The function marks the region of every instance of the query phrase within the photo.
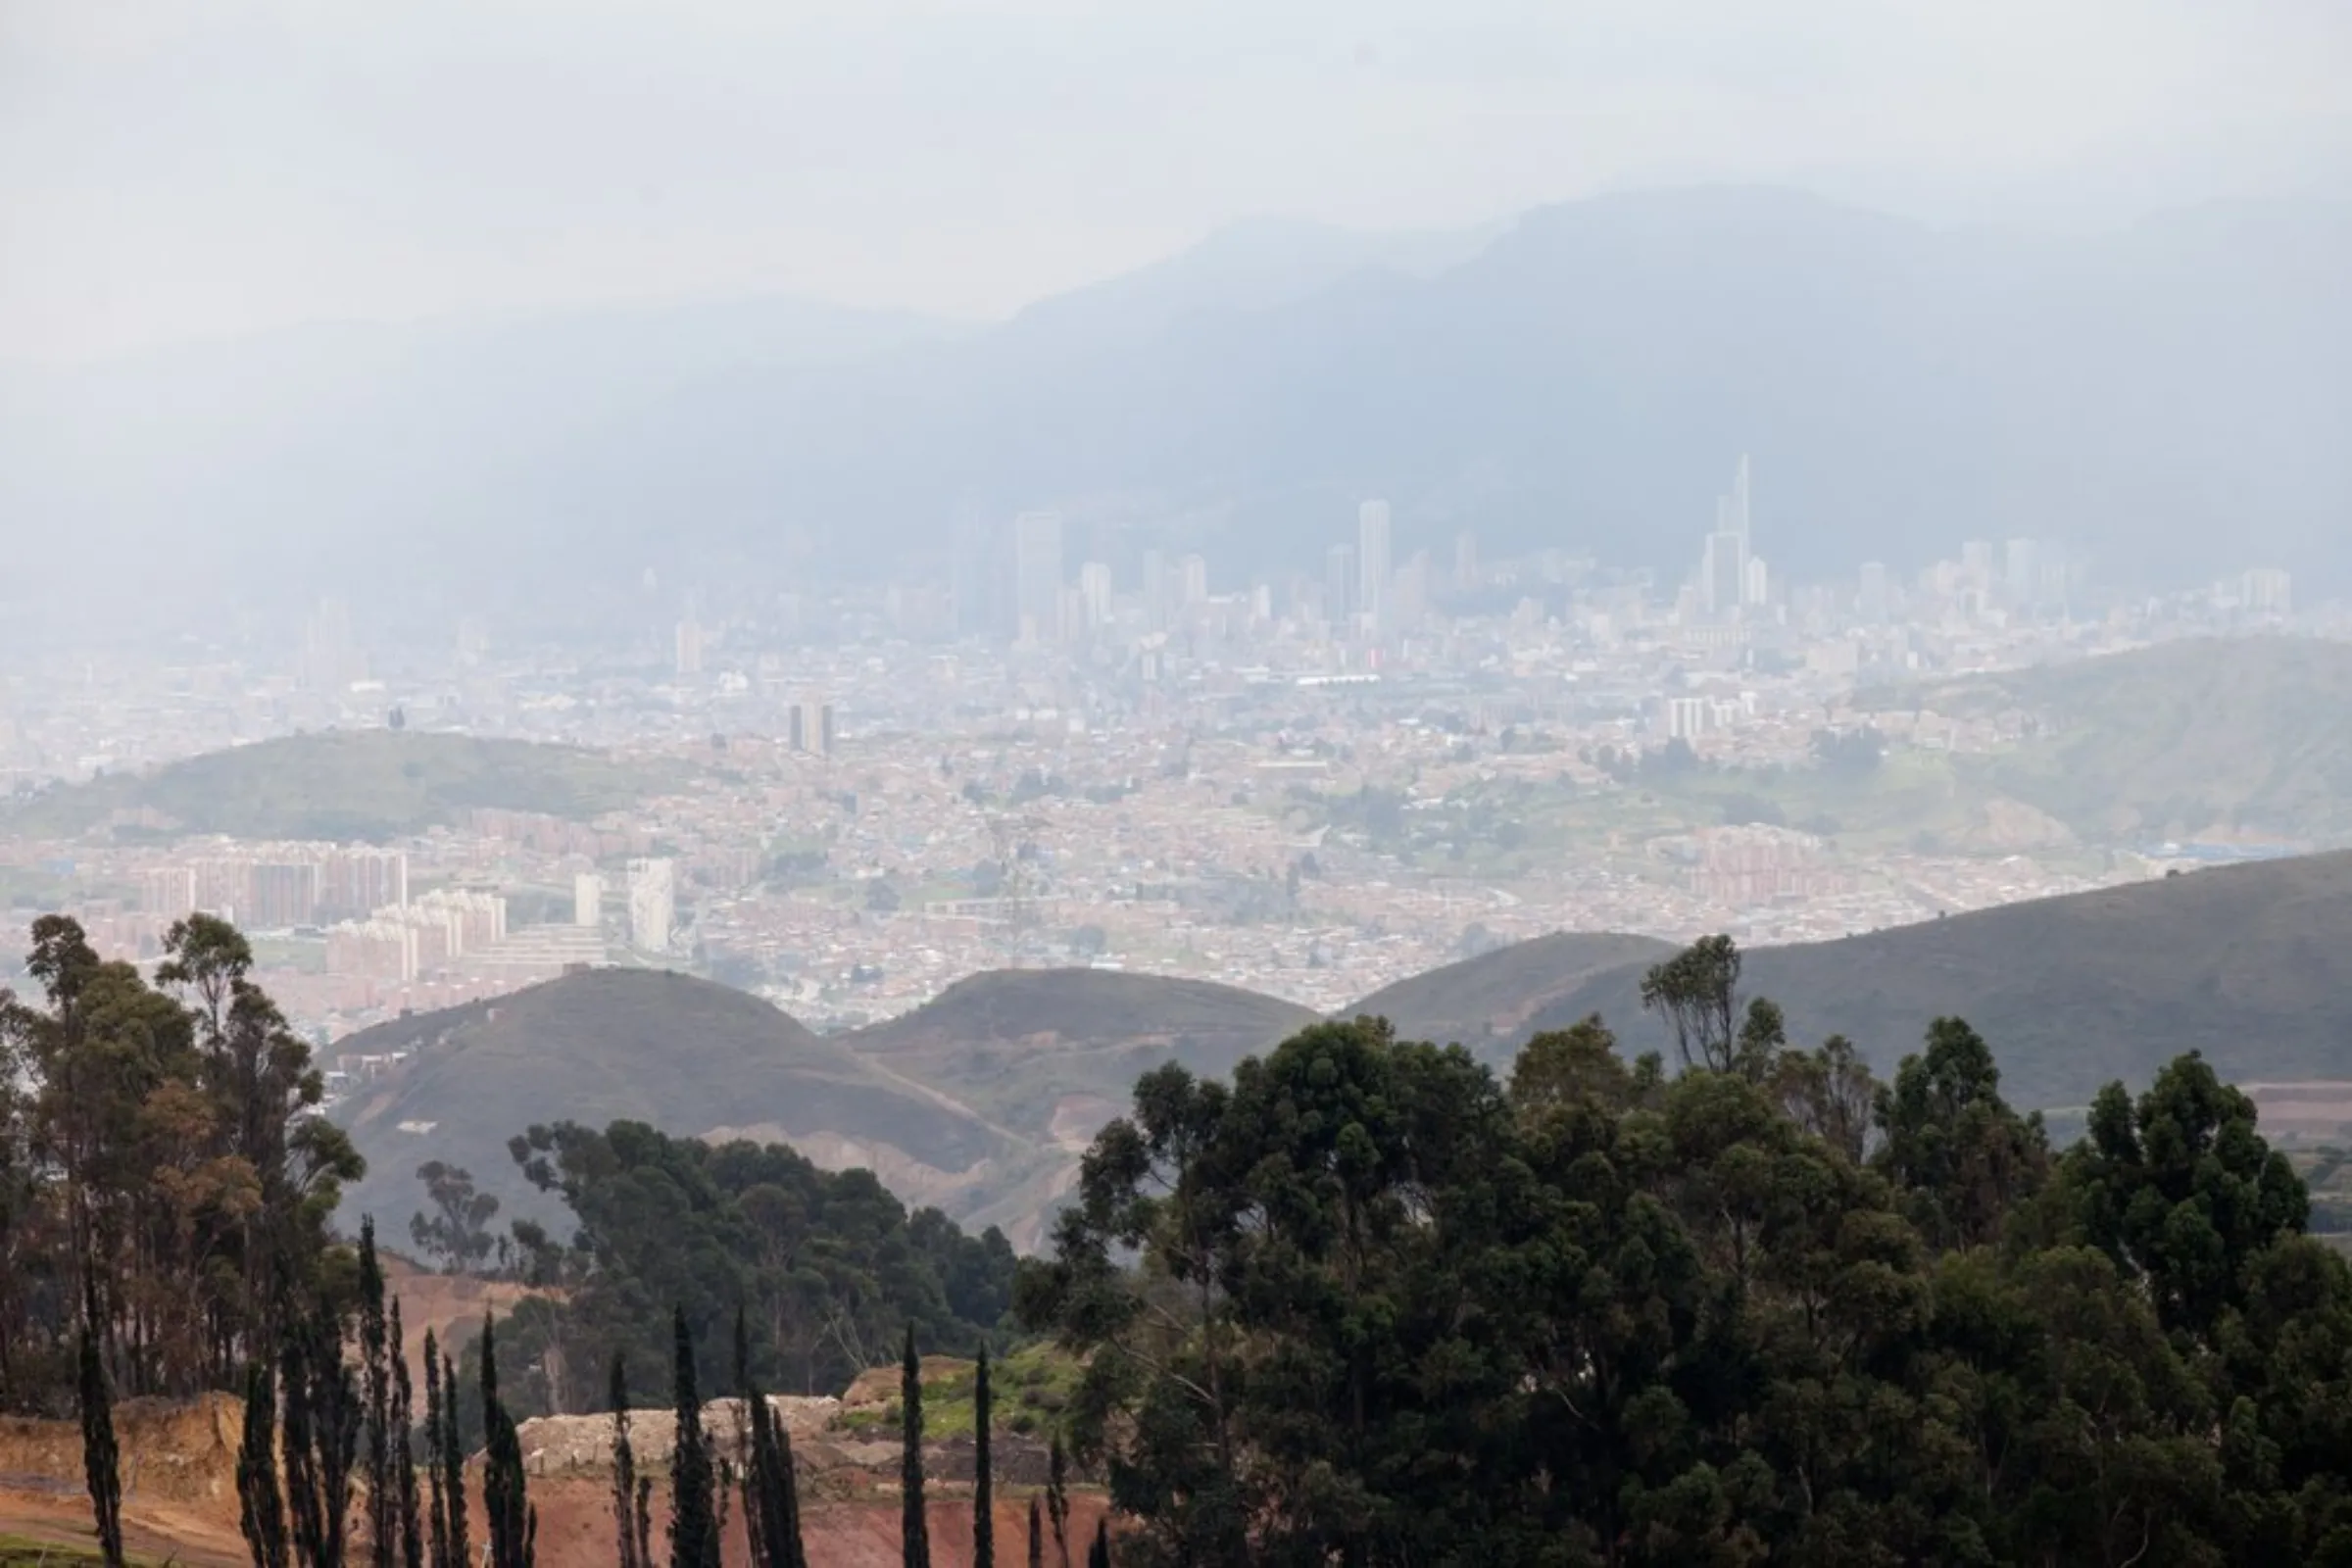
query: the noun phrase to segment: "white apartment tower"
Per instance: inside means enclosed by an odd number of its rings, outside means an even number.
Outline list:
[[[674,862],[664,858],[631,859],[627,867],[628,911],[631,947],[643,953],[660,954],[668,950],[674,916]]]
[[[572,923],[576,927],[592,930],[601,928],[603,906],[604,881],[602,876],[594,871],[574,874],[574,906]]]
[[[1104,563],[1092,562],[1082,564],[1079,573],[1079,590],[1082,603],[1085,628],[1091,633],[1099,631],[1107,625],[1112,618],[1113,583],[1110,566]]]

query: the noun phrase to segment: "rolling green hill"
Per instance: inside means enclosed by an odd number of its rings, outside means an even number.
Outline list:
[[[1742,991],[1780,1002],[1800,1045],[1837,1033],[1849,1037],[1883,1076],[1919,1043],[1935,1016],[1963,1016],[1992,1045],[2012,1102],[2033,1108],[2081,1106],[2112,1079],[2144,1086],[2163,1061],[2199,1049],[2226,1078],[2243,1082],[2352,1078],[2352,965],[2340,938],[2352,924],[2352,852],[2227,867],[2079,895],[2030,902],[1823,943],[1749,951]],[[1490,1048],[1497,1059],[1529,1034],[1600,1012],[1629,1052],[1670,1049],[1664,1027],[1641,1011],[1637,988],[1647,961],[1637,960],[1590,978],[1533,1012],[1518,1035]]]
[[[2140,844],[2166,839],[2253,836],[2334,844],[2352,842],[2352,643],[2259,637],[2180,641],[2111,656],[1866,694],[1863,703],[1882,711],[1926,710],[1951,716],[2011,715],[2037,730],[2004,752],[1951,759],[1955,781],[1970,797],[2005,796],[2048,814],[2087,841]]]
[[[566,1119],[600,1128],[615,1118],[639,1119],[673,1135],[732,1137],[790,1143],[822,1165],[870,1165],[906,1199],[956,1206],[954,1194],[989,1172],[1007,1145],[969,1111],[887,1076],[756,997],[662,970],[599,969],[572,974],[500,999],[391,1021],[341,1041],[328,1065],[356,1065],[357,1057],[408,1050],[417,1054],[393,1076],[351,1092],[336,1115],[369,1162],[368,1177],[346,1197],[346,1217],[372,1212],[390,1235],[402,1235],[422,1198],[415,1170],[433,1158],[465,1167],[506,1205],[501,1222],[518,1212],[552,1220],[560,1211],[522,1181],[507,1153],[508,1140],[530,1125]]]
[[[1306,1008],[1231,987],[1115,971],[995,971],[962,980],[914,1012],[842,1037],[818,1038],[760,1000],[705,982],[655,971],[591,970],[491,1002],[388,1023],[344,1041],[338,1056],[416,1051],[414,1065],[352,1094],[339,1110],[372,1168],[348,1204],[400,1232],[419,1201],[415,1167],[436,1157],[466,1166],[514,1212],[553,1217],[507,1160],[506,1140],[534,1121],[640,1118],[675,1135],[787,1141],[826,1167],[868,1165],[908,1202],[935,1203],[967,1227],[1000,1224],[1017,1247],[1034,1248],[1100,1125],[1126,1109],[1136,1077],[1169,1059],[1217,1076],[1316,1019]],[[1971,913],[1838,941],[1749,952],[1743,993],[1781,1002],[1798,1044],[1843,1033],[1886,1074],[1939,1015],[1965,1016],[1994,1047],[2014,1102],[2054,1110],[2082,1105],[2108,1080],[2144,1084],[2174,1054],[2199,1049],[2230,1079],[2275,1083],[2352,1078],[2352,965],[2335,938],[2352,924],[2352,852],[2244,865]],[[1663,1027],[1640,1009],[1639,980],[1670,948],[1647,938],[1563,932],[1385,987],[1348,1011],[1390,1016],[1404,1037],[1463,1042],[1499,1067],[1529,1035],[1600,1012],[1630,1052],[1669,1047]]]
[[[1116,971],[1066,969],[990,971],[958,981],[922,1007],[843,1038],[861,1060],[907,1082],[955,1097],[1022,1144],[1022,1154],[1006,1159],[956,1217],[969,1229],[996,1223],[1022,1249],[1043,1245],[1045,1221],[1075,1179],[1078,1155],[1104,1123],[1128,1109],[1137,1078],[1171,1059],[1204,1075],[1226,1075],[1244,1057],[1269,1048],[1318,1017],[1309,1008],[1214,983]]]
[[[60,787],[0,808],[0,831],[30,836],[74,836],[104,826],[116,812],[154,811],[189,834],[221,834],[248,839],[351,839],[378,841],[452,821],[467,808],[499,808],[585,819],[677,786],[683,775],[674,767],[620,761],[595,751],[514,740],[377,729],[293,735],[187,759],[151,770]]]
[[[990,971],[956,982],[919,1009],[850,1034],[843,1042],[862,1059],[958,1098],[1018,1134],[1050,1144],[1085,1143],[1100,1123],[1123,1109],[1137,1077],[1164,1061],[1175,1060],[1200,1073],[1223,1075],[1240,1059],[1317,1020],[1310,1009],[1244,990],[1206,982],[1118,971],[1066,968]]]
[[[1621,934],[1561,932],[1515,944],[1400,981],[1372,994],[1346,1011],[1350,1015],[1371,1014],[1389,1019],[1399,1037],[1467,1045],[1475,1049],[1524,1038],[1526,1022],[1547,1004],[1576,989],[1594,976],[1631,964],[1651,964],[1673,954],[1672,945],[1654,939]]]

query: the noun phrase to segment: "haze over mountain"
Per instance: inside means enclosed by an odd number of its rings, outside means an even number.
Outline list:
[[[350,1206],[397,1226],[418,1205],[416,1165],[434,1157],[466,1166],[514,1212],[545,1212],[506,1160],[506,1140],[535,1121],[642,1119],[675,1135],[788,1142],[827,1168],[868,1164],[908,1202],[936,1204],[969,1228],[998,1223],[1020,1248],[1036,1247],[1094,1132],[1125,1109],[1136,1078],[1166,1060],[1217,1078],[1316,1020],[1305,1008],[1232,988],[1148,975],[1066,969],[994,972],[967,977],[913,1013],[842,1036],[818,1038],[764,1003],[699,980],[652,971],[601,970],[569,976],[498,1001],[401,1020],[350,1038],[344,1054],[418,1050],[418,1062],[384,1086],[361,1089],[339,1115],[371,1164]],[[2352,973],[2328,936],[2352,921],[2352,853],[2226,868],[1980,911],[1837,941],[1749,951],[1742,993],[1780,1001],[1798,1045],[1843,1033],[1885,1076],[1939,1016],[1963,1016],[1994,1047],[2010,1101],[2024,1108],[2080,1106],[2115,1078],[2138,1087],[2175,1054],[2200,1050],[2227,1079],[2274,1083],[2352,1077]],[[1672,948],[1646,938],[1564,933],[1500,950],[1396,984],[1342,1011],[1389,1016],[1402,1037],[1463,1043],[1499,1070],[1532,1035],[1600,1013],[1629,1052],[1671,1049],[1662,1025],[1640,1007],[1640,978]]]
[[[1828,942],[1754,949],[1745,957],[1742,992],[1782,1004],[1793,1042],[1811,1045],[1834,1033],[1848,1037],[1883,1077],[1920,1044],[1929,1023],[1938,1016],[1963,1017],[1993,1047],[2007,1099],[2021,1107],[2082,1107],[2109,1081],[2144,1085],[2163,1062],[2186,1051],[2201,1051],[2225,1079],[2245,1083],[2352,1078],[2352,970],[2331,935],[2352,920],[2352,852],[2211,869],[2067,897],[2032,901]],[[1640,1008],[1639,987],[1645,964],[1636,961],[1592,978],[1536,1011],[1509,1045],[1598,1011],[1630,1052],[1671,1048],[1662,1023]]]
[[[561,1218],[562,1206],[528,1187],[508,1155],[508,1141],[534,1125],[568,1120],[599,1128],[615,1119],[642,1120],[674,1135],[788,1142],[826,1166],[866,1165],[908,1199],[939,1201],[1005,1150],[1008,1141],[972,1113],[865,1065],[839,1041],[819,1038],[760,999],[692,977],[648,970],[601,969],[577,973],[490,1001],[402,1018],[353,1035],[337,1046],[343,1061],[403,1051],[416,1054],[394,1079],[358,1087],[338,1117],[369,1163],[368,1178],[346,1194],[347,1214],[373,1213],[390,1234],[405,1234],[408,1216],[423,1206],[416,1167],[436,1158],[470,1170],[481,1190],[501,1197],[506,1217]]]
[[[1314,570],[1364,494],[1393,500],[1400,554],[1474,528],[1496,550],[1555,544],[1676,574],[1687,569],[1733,457],[1755,455],[1757,548],[1777,568],[1823,576],[1880,559],[1902,568],[1971,538],[2030,533],[2073,542],[2110,578],[2164,584],[2261,562],[2338,580],[2352,500],[2352,385],[2339,368],[2352,355],[2352,208],[2320,203],[2210,205],[2082,236],[1934,228],[1777,189],[1702,188],[1593,198],[1530,212],[1508,231],[1381,239],[1282,222],[1251,224],[1144,272],[1038,306],[996,327],[949,333],[911,320],[783,310],[792,329],[735,334],[726,311],[574,313],[537,324],[319,336],[71,372],[16,370],[0,400],[6,526],[130,548],[180,515],[220,519],[210,550],[190,565],[309,584],[363,558],[440,592],[511,572],[540,585],[624,587],[653,564],[672,579],[768,583],[819,552],[828,570],[945,565],[956,518],[995,525],[1020,507],[1057,506],[1114,561],[1159,538],[1207,551],[1219,572]]]

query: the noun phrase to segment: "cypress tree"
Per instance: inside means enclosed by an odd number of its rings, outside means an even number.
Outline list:
[[[454,1568],[450,1550],[449,1511],[443,1484],[442,1430],[446,1418],[439,1353],[435,1334],[428,1328],[424,1337],[423,1357],[426,1380],[426,1403],[423,1438],[427,1493],[427,1555],[430,1568]]]
[[[764,1510],[762,1506],[760,1424],[755,1406],[757,1398],[751,1375],[747,1312],[739,1302],[733,1330],[733,1358],[737,1402],[735,1425],[736,1449],[745,1462],[741,1473],[748,1555],[752,1568],[769,1568],[771,1559],[764,1532]]]
[[[974,1435],[975,1439],[973,1568],[995,1568],[993,1517],[993,1472],[991,1443],[992,1407],[989,1350],[984,1343],[979,1350],[974,1387]]]
[[[1046,1503],[1060,1568],[1070,1568],[1070,1555],[1067,1532],[1069,1509],[1066,1487],[1066,1456],[1060,1436],[1056,1432],[1051,1443]]]
[[[283,1421],[282,1450],[295,1559],[319,1568],[340,1568],[344,1561],[351,1482],[364,1424],[362,1393],[343,1357],[342,1327],[332,1310],[322,1305],[289,1332],[282,1362]]]
[[[123,1568],[118,1449],[111,1415],[111,1390],[92,1322],[94,1311],[85,1311],[78,1344],[79,1397],[85,1477],[94,1514],[101,1554],[107,1568]]]
[[[534,1558],[535,1513],[529,1508],[523,1462],[515,1426],[499,1397],[493,1324],[486,1316],[482,1349],[481,1378],[485,1435],[484,1499],[493,1568],[530,1568]]]
[[[442,1354],[441,1384],[443,1395],[440,1451],[437,1458],[446,1498],[448,1568],[472,1568],[465,1479],[465,1449],[462,1435],[458,1401],[459,1384],[456,1365],[445,1346]]]
[[[619,1568],[650,1568],[638,1553],[642,1533],[635,1515],[638,1502],[637,1474],[630,1431],[630,1414],[624,1354],[616,1349],[611,1361],[609,1392],[612,1412],[613,1509],[617,1540]]]
[[[1032,1494],[1029,1504],[1027,1568],[1044,1568],[1044,1532],[1039,1494]]]
[[[1088,1568],[1111,1568],[1112,1562],[1107,1527],[1107,1519],[1099,1519],[1096,1536],[1088,1556]]]
[[[399,1302],[395,1298],[390,1304],[389,1331],[389,1365],[393,1384],[390,1413],[394,1457],[394,1478],[402,1568],[423,1568],[423,1541],[414,1441],[413,1384],[405,1358],[405,1338]]]
[[[715,1471],[709,1437],[703,1426],[692,1340],[682,1306],[673,1308],[673,1388],[677,1434],[671,1472],[672,1497],[669,1527],[670,1568],[720,1568],[720,1540],[715,1491]]]
[[[903,1516],[903,1568],[930,1568],[924,1493],[922,1390],[912,1322],[906,1327],[902,1363]]]
[[[305,1564],[318,1564],[323,1527],[318,1516],[318,1491],[316,1477],[317,1447],[314,1436],[307,1358],[302,1346],[303,1329],[298,1326],[291,1331],[281,1353],[280,1382],[283,1396],[281,1447],[289,1538],[294,1557]]]
[[[256,1568],[289,1568],[285,1508],[277,1474],[276,1414],[276,1384],[269,1363],[259,1358],[249,1365],[236,1479],[240,1505],[240,1528]]]
[[[772,1442],[773,1464],[784,1531],[784,1554],[779,1560],[781,1568],[808,1568],[798,1498],[796,1467],[789,1429],[770,1411],[765,1415]]]
[[[751,1374],[748,1324],[740,1308],[736,1320],[736,1379],[748,1417],[747,1464],[744,1477],[746,1526],[754,1568],[807,1568],[798,1516],[797,1486],[788,1435]]]
[[[372,1217],[363,1217],[359,1260],[359,1321],[365,1398],[367,1515],[368,1521],[371,1568],[396,1568],[397,1501],[393,1463],[384,1283],[376,1250]]]

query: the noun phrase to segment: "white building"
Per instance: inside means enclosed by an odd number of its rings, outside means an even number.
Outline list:
[[[1079,590],[1082,603],[1085,628],[1090,632],[1099,631],[1109,623],[1112,613],[1113,588],[1111,569],[1107,564],[1090,561],[1081,566],[1079,574]]]
[[[2259,568],[2243,572],[2239,585],[2238,599],[2242,608],[2253,612],[2283,615],[2292,612],[2292,578],[2285,570]]]
[[[631,946],[644,953],[660,954],[668,950],[674,916],[674,863],[664,857],[629,860],[627,870],[628,910]]]
[[[594,930],[601,928],[603,908],[604,878],[594,871],[575,874],[573,923],[577,927]]]

